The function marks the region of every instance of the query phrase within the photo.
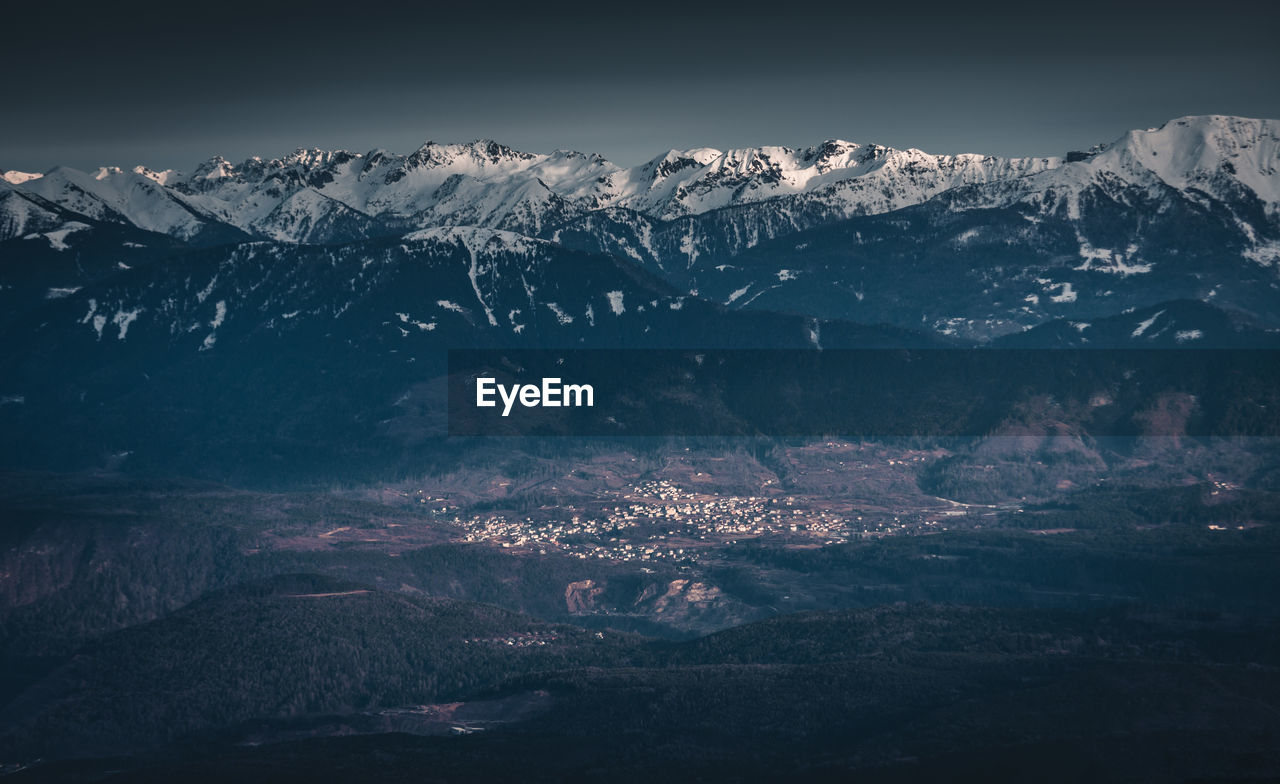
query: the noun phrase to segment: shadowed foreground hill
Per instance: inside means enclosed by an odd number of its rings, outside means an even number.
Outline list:
[[[101,699],[64,702],[32,725],[52,733],[58,717],[75,720],[68,705],[133,722],[126,714],[157,700],[171,723],[199,713],[209,725],[265,710],[280,713],[283,695],[318,690],[293,709],[289,741],[248,748],[231,731],[144,757],[39,765],[19,777],[34,781],[89,781],[112,769],[119,781],[226,780],[257,781],[376,780],[759,780],[788,776],[837,781],[855,772],[865,780],[984,779],[1066,781],[1184,780],[1196,776],[1255,776],[1280,774],[1280,675],[1277,671],[1280,627],[1221,616],[987,609],[917,605],[786,616],[683,643],[654,644],[534,624],[491,608],[407,599],[332,581],[290,577],[211,597],[161,623],[114,635],[77,665]],[[352,698],[349,683],[362,683],[371,701],[469,692],[480,699],[535,693],[550,695],[542,711],[473,735],[448,738],[377,734],[350,737],[330,719],[306,724],[304,712],[351,710],[369,706]],[[479,634],[548,634],[563,635],[553,645],[519,648],[503,645],[491,656],[471,655],[462,673],[450,657],[458,638]],[[175,683],[160,661],[195,655],[190,640],[205,639],[219,665],[194,659]],[[221,646],[240,639],[248,671],[240,678]],[[305,608],[323,602],[350,602],[329,620]],[[382,635],[363,639],[367,654],[343,650],[360,635]],[[154,733],[156,723],[123,725]],[[312,658],[291,642],[307,639]],[[184,701],[168,691],[185,686]]]
[[[156,746],[194,732],[221,729],[249,719],[281,719],[304,714],[349,713],[377,707],[422,703],[465,692],[519,673],[616,661],[628,643],[615,634],[605,641],[580,628],[541,623],[489,605],[371,590],[352,583],[314,575],[288,575],[215,593],[163,619],[106,636],[28,690],[8,707],[9,721],[17,725],[4,739],[8,751],[22,756],[104,754]]]

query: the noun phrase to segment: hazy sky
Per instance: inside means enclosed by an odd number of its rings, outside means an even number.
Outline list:
[[[465,141],[486,136],[530,152],[569,147],[632,165],[672,147],[803,146],[833,137],[941,152],[979,152],[1006,155],[1061,154],[1181,115],[1211,113],[1280,118],[1280,2],[1216,1],[1182,9],[1175,3],[915,3],[841,4],[641,3],[612,8],[608,3],[451,4],[411,3],[207,3],[194,10],[171,0],[163,3],[19,3],[7,8],[0,57],[5,73],[0,168],[41,171],[53,166],[145,165],[186,169],[216,153],[237,161],[252,154],[277,156],[298,147],[411,150],[426,140]]]

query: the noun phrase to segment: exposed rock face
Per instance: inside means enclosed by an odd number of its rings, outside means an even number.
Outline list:
[[[577,615],[589,614],[597,610],[597,600],[605,591],[604,586],[591,579],[588,579],[569,583],[566,587],[565,592],[566,609],[569,613]]]
[[[723,592],[717,587],[686,579],[678,579],[670,582],[664,593],[653,600],[648,609],[655,614],[688,612],[693,609],[705,610],[713,603],[722,603],[726,600]]]
[[[687,578],[669,580],[654,579],[636,588],[634,583],[627,585],[587,579],[569,583],[565,590],[566,608],[571,615],[605,614],[641,618],[671,629],[703,631],[722,628],[763,616],[764,612],[727,594],[720,588],[709,583]]]

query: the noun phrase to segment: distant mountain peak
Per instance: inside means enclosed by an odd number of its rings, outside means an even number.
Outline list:
[[[44,175],[37,173],[28,173],[14,170],[0,172],[0,179],[8,183],[15,185],[20,185],[27,182],[38,179]]]
[[[216,155],[197,166],[192,175],[193,179],[210,180],[231,177],[235,175],[235,166],[221,155]]]

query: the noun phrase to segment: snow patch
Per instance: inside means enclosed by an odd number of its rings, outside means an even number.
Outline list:
[[[1269,267],[1280,263],[1280,241],[1271,241],[1273,242],[1257,244],[1253,247],[1243,251],[1242,255],[1247,259],[1265,267]]]
[[[215,303],[215,314],[214,319],[210,322],[210,326],[214,329],[219,328],[224,321],[227,313],[227,309],[225,300],[220,300]]]
[[[111,321],[119,328],[118,339],[122,341],[126,339],[127,333],[131,324],[136,320],[142,309],[139,308],[128,311],[119,309]],[[95,318],[95,325],[97,323]]]
[[[1178,343],[1182,343],[1202,338],[1203,334],[1201,330],[1197,329],[1192,329],[1188,330],[1180,330],[1175,333],[1175,339]]]
[[[1049,288],[1059,288],[1059,293],[1050,297],[1052,302],[1061,304],[1075,302],[1078,297],[1078,293],[1073,289],[1073,285],[1069,282],[1063,282],[1054,284]]]
[[[691,267],[695,264],[699,254],[696,243],[693,236],[693,224],[691,223],[682,238],[680,244],[680,252],[687,257],[688,266]]]
[[[51,247],[55,250],[61,251],[68,250],[70,246],[66,242],[66,238],[72,233],[91,228],[86,224],[74,221],[63,224],[58,230],[50,232],[44,233],[44,237],[49,241]]]
[[[731,304],[748,292],[751,287],[751,284],[748,285],[731,293],[725,303],[727,305]]]
[[[606,293],[611,310],[616,315],[621,315],[626,311],[623,301],[623,292],[619,290],[615,291],[611,291]]]
[[[212,292],[218,278],[216,273],[214,276],[204,288],[196,294],[197,301],[202,304]]]
[[[554,302],[549,302],[545,304],[553,313],[561,325],[567,325],[572,323],[574,319]]]
[[[1079,254],[1083,261],[1075,270],[1080,271],[1094,271],[1123,276],[1151,273],[1153,264],[1130,261],[1138,251],[1137,245],[1130,244],[1124,253],[1107,249],[1095,248],[1083,239],[1079,239]]]
[[[488,268],[482,268],[478,260],[478,256],[474,247],[468,240],[466,234],[458,234],[459,238],[469,254],[470,260],[468,271],[468,276],[473,290],[485,313],[490,326],[497,327],[498,322],[491,308],[485,301],[478,283],[478,278],[481,273],[487,271]]]
[[[1149,318],[1139,323],[1137,327],[1133,331],[1130,336],[1136,338],[1143,335],[1165,311],[1161,310],[1156,313]]]
[[[81,287],[52,287],[47,290],[45,297],[47,299],[59,299],[67,297],[79,291]]]

